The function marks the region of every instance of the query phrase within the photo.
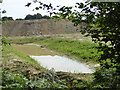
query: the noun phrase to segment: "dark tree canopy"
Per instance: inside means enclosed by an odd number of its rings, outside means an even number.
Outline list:
[[[30,15],[30,14],[25,17],[25,20],[29,20],[38,19],[50,19],[50,17],[46,15],[44,16],[40,15],[42,14],[36,13],[38,14]]]
[[[12,21],[15,20],[11,17],[4,16],[6,17],[2,17],[2,21]]]
[[[19,18],[15,19],[18,20],[23,20],[25,19]]]

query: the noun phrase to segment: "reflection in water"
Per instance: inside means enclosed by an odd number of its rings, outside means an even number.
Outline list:
[[[76,61],[74,61],[71,59],[65,57],[54,55],[56,56],[52,56],[48,55],[49,56],[29,56],[39,62],[41,65],[49,69],[54,68],[56,72],[57,71],[61,71],[75,73],[73,72],[78,73],[93,73],[93,70],[89,69],[87,65],[80,63]]]

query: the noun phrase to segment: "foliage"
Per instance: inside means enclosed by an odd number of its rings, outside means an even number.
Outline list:
[[[48,9],[51,16],[53,13],[55,20],[56,18],[56,17],[60,19],[68,19],[73,22],[75,26],[79,25],[82,22],[86,23],[86,26],[84,27],[79,27],[81,28],[81,32],[82,34],[86,34],[86,36],[91,36],[94,42],[99,44],[99,51],[102,51],[103,53],[99,59],[100,63],[101,61],[101,66],[103,66],[107,68],[112,67],[118,68],[117,69],[120,74],[120,40],[120,34],[119,36],[120,30],[120,11],[119,6],[120,8],[120,2],[100,2],[94,2],[88,1],[84,3],[76,3],[74,7],[75,8],[79,9],[80,11],[73,9],[73,7],[68,7],[64,6],[62,7],[58,6],[57,11],[54,11],[57,9],[53,7],[52,4],[50,4],[48,5],[41,2],[38,2],[42,8],[43,9]],[[106,63],[103,64],[102,62],[108,60],[110,60],[112,64],[110,65]],[[40,9],[42,9],[41,8],[37,7]],[[50,11],[51,10],[53,11]]]
[[[11,17],[8,17],[4,16],[6,17],[2,17],[2,21],[12,21],[15,20]]]
[[[70,20],[76,25],[81,24],[79,23],[83,22],[87,23],[87,27],[84,28],[80,31],[84,34],[85,33],[87,33],[87,35],[92,37],[92,39],[94,42],[99,44],[99,50],[103,52],[103,53],[100,58],[99,61],[101,61],[101,66],[102,65],[107,68],[112,67],[116,67],[119,72],[120,68],[120,65],[119,67],[120,61],[120,44],[119,39],[120,41],[120,35],[117,33],[120,33],[120,29],[119,24],[120,24],[119,19],[119,15],[120,11],[119,9],[120,3],[100,3],[90,2],[92,3],[88,3],[85,5],[82,3],[77,3],[77,7],[81,9],[82,9],[81,15],[79,12],[73,12],[69,13],[68,11],[65,10],[67,9],[63,7],[62,13],[60,13],[61,16],[66,18],[66,17]],[[112,63],[114,63],[114,65],[110,65],[106,63],[104,65],[102,62],[108,60],[108,59],[111,60]],[[83,21],[82,17],[86,18]],[[68,9],[70,10],[70,6],[69,8],[66,8]],[[67,14],[63,14],[66,12]],[[65,12],[63,12],[64,9]]]
[[[25,89],[25,85],[27,87],[28,86],[27,83],[29,80],[23,76],[18,74],[13,74],[5,70],[3,70],[2,73],[2,85],[3,87],[1,88],[17,88],[15,89],[19,88],[23,88],[24,87]]]
[[[29,20],[36,19],[50,19],[50,17],[46,15],[44,16],[42,16],[42,15],[38,13],[33,15],[28,14],[25,18],[25,20]]]
[[[118,9],[120,5],[120,3],[92,3],[94,2],[90,3],[90,8],[87,7],[89,6],[84,6],[85,8],[86,9],[82,11],[87,11],[88,13],[89,14],[85,15],[86,17],[85,22],[88,23],[88,27],[87,27],[82,31],[86,31],[90,34],[87,35],[91,35],[92,38],[94,42],[98,42],[99,44],[99,50],[104,52],[102,53],[104,54],[102,54],[100,59],[99,59],[101,62],[108,60],[108,59],[111,60],[112,63],[114,63],[114,65],[110,65],[106,63],[105,63],[104,67],[108,68],[113,66],[117,68],[118,71],[120,67],[119,65],[120,63],[120,50],[117,48],[120,48],[120,41],[119,43],[120,36],[117,34],[120,32],[120,28],[119,26],[120,22],[119,21],[119,16],[118,18],[120,10]],[[92,9],[95,8],[95,10],[94,11],[90,10]]]
[[[100,90],[103,89],[117,89],[118,90],[120,87],[120,77],[118,73],[117,74],[116,69],[111,68],[111,69],[100,68],[95,72],[93,74],[93,78],[94,78],[92,82],[84,81],[85,82],[76,83],[76,87],[83,88],[87,88],[91,90],[94,89]]]
[[[15,19],[17,20],[27,20],[40,19],[50,19],[50,17],[46,15],[42,16],[41,14],[37,13],[38,14],[30,15],[31,14],[26,15],[26,16],[24,19],[20,18]],[[2,17],[2,21],[14,21],[13,17],[9,17],[6,16]],[[2,12],[5,13],[5,11]]]
[[[4,1],[0,0],[0,4],[1,3]]]
[[[15,19],[18,20],[23,20],[25,19],[19,18]]]
[[[3,80],[2,85],[2,89],[30,89],[31,90],[43,88],[67,88],[66,84],[65,86],[64,83],[64,82],[59,80],[57,81],[53,81],[51,78],[50,80],[50,76],[47,76],[42,78],[38,80],[33,80],[35,81],[27,79],[26,77],[21,74],[14,74],[9,72],[5,70],[3,70],[2,73],[2,82]]]
[[[2,81],[3,81],[2,84],[2,89],[31,89],[31,90],[43,88],[68,88],[68,86],[66,86],[66,81],[62,80],[55,80],[56,75],[52,71],[47,74],[43,74],[43,78],[42,78],[38,80],[32,80],[28,79],[24,76],[21,74],[14,74],[9,72],[5,70],[3,70],[2,73],[2,78],[3,76]],[[103,70],[99,70],[93,74],[96,76],[94,81],[92,82],[85,81],[81,82],[79,82],[76,80],[71,81],[73,82],[74,86],[73,88],[84,89],[86,88],[87,90],[87,88],[92,89],[99,89],[108,88],[119,89],[120,87],[120,80],[119,82],[120,76],[119,76],[116,75],[115,69],[101,69]]]
[[[1,41],[2,45],[4,45],[5,46],[9,44],[10,45],[9,41],[6,39],[9,37],[5,36],[7,37],[4,36],[1,36]]]
[[[116,89],[120,88],[120,77],[118,73],[117,74],[116,69],[110,68],[112,69],[102,69],[102,68],[98,70],[94,73],[95,77],[94,81],[92,83],[92,88],[100,88],[98,89],[102,88],[100,89],[105,88],[111,88]]]
[[[42,9],[48,9],[50,13],[50,15],[54,14],[55,15],[54,18],[59,20],[60,19],[68,19],[73,22],[75,26],[79,26],[79,24],[84,23],[82,22],[86,23],[86,27],[80,27],[81,29],[81,33],[86,35],[87,36],[91,36],[94,42],[99,44],[99,51],[101,51],[103,52],[100,57],[99,60],[101,62],[102,70],[97,71],[95,74],[96,79],[95,80],[96,83],[94,83],[96,88],[105,88],[109,87],[110,88],[112,87],[119,88],[120,85],[117,83],[119,83],[120,69],[120,33],[120,11],[119,6],[120,8],[120,2],[90,2],[90,0],[88,0],[85,4],[83,3],[76,3],[76,6],[75,4],[74,8],[77,8],[77,10],[73,10],[73,7],[68,7],[65,6],[61,7],[58,6],[58,9],[54,8],[51,3],[47,5],[41,2],[38,2],[42,8]],[[54,11],[52,10],[59,10],[58,12]],[[113,69],[114,67],[115,69],[115,70]],[[103,79],[103,83],[102,81]],[[51,10],[53,11],[50,11]]]

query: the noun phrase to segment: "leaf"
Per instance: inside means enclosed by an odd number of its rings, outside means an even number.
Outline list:
[[[39,10],[39,7],[34,8],[37,10]]]
[[[76,80],[72,81],[75,83],[78,83],[78,81]]]

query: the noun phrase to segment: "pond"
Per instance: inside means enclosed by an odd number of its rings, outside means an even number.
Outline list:
[[[91,69],[89,69],[91,68],[87,65],[83,63],[81,63],[77,61],[64,56],[59,56],[54,52],[50,50],[49,50],[46,48],[41,48],[40,45],[34,44],[26,44],[22,45],[12,45],[12,47],[25,55],[28,55],[32,58],[39,62],[42,66],[48,68],[46,69],[50,69],[54,68],[56,72],[57,71],[69,72],[74,73],[92,73],[95,71]]]
[[[82,63],[76,61],[68,58],[66,57],[56,55],[54,56],[48,55],[46,56],[29,56],[39,62],[41,65],[42,66],[48,68],[46,69],[50,69],[54,68],[56,72],[57,71],[69,72],[74,73],[93,73],[94,71],[88,68],[90,67]]]

